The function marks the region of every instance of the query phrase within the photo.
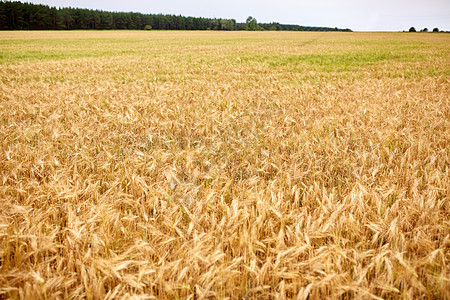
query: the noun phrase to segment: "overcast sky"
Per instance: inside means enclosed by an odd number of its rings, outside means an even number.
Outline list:
[[[357,31],[397,31],[408,30],[412,25],[418,30],[426,27],[431,30],[436,27],[442,30],[450,30],[450,0],[344,0],[338,1],[330,0],[191,0],[83,0],[26,0],[30,2],[59,7],[74,7],[126,12],[130,11],[155,14],[159,13],[201,17],[232,18],[240,22],[244,22],[248,16],[252,16],[262,23],[277,22],[285,24],[294,24],[310,26],[321,26],[347,28]]]

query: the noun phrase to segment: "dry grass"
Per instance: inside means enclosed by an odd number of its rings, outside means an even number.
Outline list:
[[[449,94],[450,36],[443,34],[432,34],[147,32],[0,32],[0,299],[46,299],[193,298],[400,299],[450,299],[450,212],[449,193],[450,115]]]

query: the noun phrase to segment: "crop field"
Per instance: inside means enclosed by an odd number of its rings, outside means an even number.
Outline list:
[[[116,31],[5,32],[0,32],[0,299],[417,299],[450,299],[450,35],[439,33],[367,33]]]

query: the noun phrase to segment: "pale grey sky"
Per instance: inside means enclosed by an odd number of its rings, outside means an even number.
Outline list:
[[[328,0],[234,0],[142,0],[37,0],[26,0],[30,2],[59,7],[75,7],[106,10],[111,11],[130,11],[155,14],[159,13],[189,16],[227,18],[233,18],[240,22],[244,22],[248,16],[252,16],[262,23],[277,22],[287,24],[294,24],[310,26],[321,26],[345,28],[350,28],[356,31],[397,31],[408,30],[412,25],[418,30],[426,27],[431,30],[436,26],[441,30],[450,30],[450,0],[344,0],[340,1]]]

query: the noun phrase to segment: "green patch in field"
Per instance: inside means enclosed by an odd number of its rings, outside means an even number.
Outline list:
[[[132,54],[135,54],[138,47],[135,47],[136,40],[110,39],[99,39],[101,40],[89,39],[58,40],[6,40],[0,41],[0,64],[21,62],[25,61],[71,59],[76,58],[101,57],[107,57]]]
[[[355,53],[335,54],[312,54],[290,55],[273,55],[269,56],[265,55],[248,56],[240,59],[243,63],[264,63],[272,67],[298,67],[309,67],[312,69],[322,71],[349,71],[356,70],[363,67],[372,65],[380,62],[391,61],[404,61],[415,60],[414,58],[401,56],[399,53],[379,52],[374,53],[370,52],[353,52]]]

